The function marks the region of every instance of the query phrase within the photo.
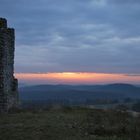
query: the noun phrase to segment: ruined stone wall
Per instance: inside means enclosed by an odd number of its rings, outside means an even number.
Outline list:
[[[18,100],[17,83],[18,83],[16,79],[14,77],[14,53],[15,47],[14,49],[15,43],[15,38],[14,29],[8,28],[7,27],[7,21],[4,19],[0,18],[0,112],[4,111],[4,112],[11,108],[15,106],[17,106]]]

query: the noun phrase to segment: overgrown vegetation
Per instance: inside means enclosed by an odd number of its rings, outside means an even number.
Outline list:
[[[50,108],[45,110],[20,110],[15,113],[10,112],[8,115],[0,115],[0,140],[57,140],[139,140],[140,136],[140,116],[131,114],[126,112],[111,110],[103,110],[91,109],[75,107],[71,108],[72,107],[65,107],[61,108],[59,107]]]

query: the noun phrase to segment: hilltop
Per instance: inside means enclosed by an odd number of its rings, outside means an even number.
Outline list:
[[[134,116],[129,113],[125,112],[110,110],[86,109],[88,108],[77,108],[63,107],[61,108],[50,108],[47,110],[21,110],[16,113],[12,113],[8,115],[0,115],[0,139],[3,140],[47,140],[94,140],[110,140],[108,139],[115,140],[139,140],[140,134],[140,115]]]

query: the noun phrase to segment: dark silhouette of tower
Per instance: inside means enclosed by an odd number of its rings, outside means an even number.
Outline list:
[[[7,27],[7,20],[3,18],[0,18],[0,112],[7,112],[10,108],[17,107],[18,103],[18,83],[17,79],[14,78],[14,59],[15,41],[15,36],[14,29],[10,28]]]

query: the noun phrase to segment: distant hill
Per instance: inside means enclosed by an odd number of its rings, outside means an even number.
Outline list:
[[[140,87],[128,84],[110,84],[108,85],[40,85],[32,86],[22,87],[19,89],[20,93],[20,99],[23,100],[68,100],[81,101],[99,99],[120,99],[129,98],[136,99],[140,99]]]

